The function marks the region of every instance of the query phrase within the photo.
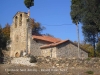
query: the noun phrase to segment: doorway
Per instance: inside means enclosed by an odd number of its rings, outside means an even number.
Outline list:
[[[21,56],[20,55],[17,51],[15,54],[15,58],[16,56],[17,58]]]

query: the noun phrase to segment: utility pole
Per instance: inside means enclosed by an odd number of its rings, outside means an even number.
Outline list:
[[[79,28],[78,21],[76,24],[77,30],[78,42],[78,58],[80,58],[80,41],[79,32]]]

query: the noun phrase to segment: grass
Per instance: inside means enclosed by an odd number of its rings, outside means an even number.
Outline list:
[[[86,71],[87,74],[94,74],[94,72],[92,71]]]
[[[88,61],[89,61],[92,59],[90,58],[85,59]]]

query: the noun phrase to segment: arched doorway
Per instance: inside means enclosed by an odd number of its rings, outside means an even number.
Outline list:
[[[15,57],[20,57],[20,55],[17,51],[15,54]]]

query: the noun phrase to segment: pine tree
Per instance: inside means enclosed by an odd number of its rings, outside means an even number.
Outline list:
[[[71,9],[71,16],[73,23],[75,23],[76,25],[77,22],[82,24],[83,25],[82,28],[83,32],[86,42],[87,42],[93,45],[94,47],[94,51],[95,49],[95,45],[98,41],[98,39],[100,35],[100,24],[99,26],[100,22],[100,13],[99,15],[100,11],[100,0],[72,0]],[[95,55],[95,50],[94,53]]]

